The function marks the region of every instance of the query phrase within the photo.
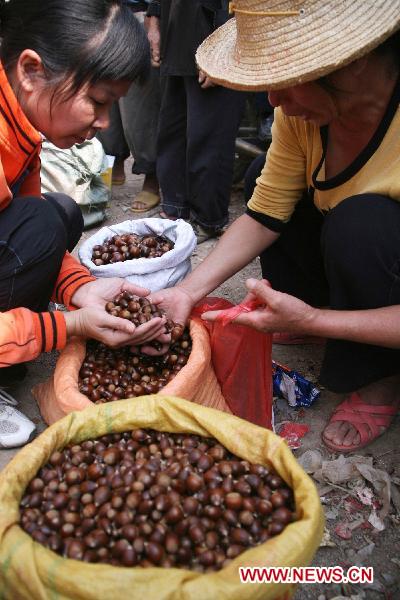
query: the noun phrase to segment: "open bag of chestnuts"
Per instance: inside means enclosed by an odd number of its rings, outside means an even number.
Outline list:
[[[46,423],[50,424],[73,411],[83,409],[94,403],[102,403],[134,397],[157,392],[164,394],[178,396],[197,403],[231,413],[229,406],[224,398],[213,368],[209,335],[203,323],[194,318],[185,329],[182,336],[173,343],[168,353],[161,357],[153,357],[131,354],[129,347],[116,350],[108,349],[99,343],[75,337],[70,339],[58,358],[53,375],[45,382],[36,385],[32,391],[38,403],[40,411]]]
[[[83,243],[79,250],[79,257],[81,261],[95,277],[121,277],[132,283],[155,291],[176,285],[180,281],[191,271],[191,256],[196,246],[196,237],[190,224],[181,219],[175,221],[158,218],[146,218],[135,220],[128,220],[111,226],[103,227]]]
[[[129,401],[93,406],[58,421],[18,453],[0,475],[0,591],[5,599],[34,600],[40,598],[122,600],[223,600],[290,599],[295,590],[292,584],[241,584],[239,567],[304,566],[310,563],[322,539],[323,519],[318,493],[310,478],[302,469],[283,440],[271,432],[230,415],[172,397],[151,395]]]
[[[199,318],[203,311],[223,309],[233,306],[227,300],[209,297],[196,307],[188,327],[175,324],[167,319],[166,326],[171,335],[171,344],[167,352],[160,356],[150,356],[139,352],[134,354],[129,347],[112,349],[92,340],[74,338],[69,341],[59,356],[53,376],[47,382],[39,384],[32,390],[44,419],[49,424],[74,410],[81,410],[92,403],[99,404],[155,393],[175,395],[200,404],[234,414],[263,427],[272,428],[272,400],[271,337],[248,327],[205,322]],[[110,313],[131,320],[136,326],[162,314],[145,298],[136,298],[128,292],[123,292],[112,302],[107,303],[106,308]]]

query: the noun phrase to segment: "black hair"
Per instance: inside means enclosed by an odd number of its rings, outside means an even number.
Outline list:
[[[125,3],[119,0],[0,0],[0,58],[7,73],[16,64],[21,53],[26,49],[34,50],[41,58],[49,84],[54,85],[70,80],[67,93],[73,94],[85,83],[93,84],[101,80],[117,81],[121,80],[132,81],[145,79],[150,68],[149,47],[146,34],[142,26]]]
[[[399,65],[400,49],[400,31],[397,31],[388,38],[373,50],[371,52],[381,56],[384,55],[391,56],[392,60],[392,65],[397,69]],[[329,92],[343,92],[345,91],[332,84],[330,76],[332,74],[328,74],[316,80],[319,85]]]
[[[382,54],[391,54],[396,63],[399,64],[400,52],[400,31],[397,31],[393,34],[381,44],[376,48],[375,52]]]

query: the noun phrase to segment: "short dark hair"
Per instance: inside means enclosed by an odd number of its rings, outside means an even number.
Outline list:
[[[375,51],[381,54],[388,53],[392,55],[397,64],[399,63],[400,51],[400,31],[397,31],[393,34],[381,44],[377,47]]]
[[[2,39],[0,49],[0,58],[7,73],[14,66],[24,49],[33,49],[40,57],[50,84],[56,84],[71,79],[68,93],[74,93],[85,83],[93,84],[101,80],[117,81],[121,80],[132,81],[146,77],[150,67],[149,46],[144,28],[122,0],[8,0],[0,0],[0,35]]]

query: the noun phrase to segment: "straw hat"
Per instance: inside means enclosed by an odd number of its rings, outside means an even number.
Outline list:
[[[208,37],[197,50],[196,59],[199,67],[218,84],[235,89],[253,90],[280,89],[315,79],[344,66],[375,48],[400,27],[400,0],[236,0],[229,5],[235,16]]]

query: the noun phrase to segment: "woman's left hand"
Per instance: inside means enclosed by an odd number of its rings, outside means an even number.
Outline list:
[[[104,309],[107,302],[112,301],[119,294],[125,290],[137,296],[144,297],[150,294],[150,290],[134,285],[121,278],[113,277],[115,278],[99,278],[94,281],[89,282],[79,288],[73,295],[71,300],[74,305],[79,308],[90,307],[100,307]]]
[[[317,310],[293,296],[273,290],[266,280],[247,279],[246,284],[249,294],[245,300],[256,299],[264,306],[250,312],[240,314],[234,321],[235,324],[249,326],[266,333],[281,332],[289,332],[305,334],[311,333],[312,325],[316,315]],[[206,320],[212,321],[216,320],[217,316],[220,311],[211,311],[203,314],[202,318]]]
[[[207,76],[204,72],[200,70],[198,74],[198,81],[202,89],[207,89],[211,87],[215,87],[215,85],[211,78]]]

